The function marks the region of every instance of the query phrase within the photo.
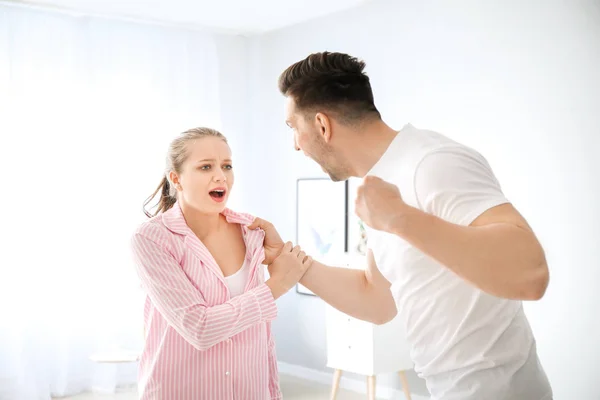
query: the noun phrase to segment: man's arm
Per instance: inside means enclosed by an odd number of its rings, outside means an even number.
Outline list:
[[[526,300],[538,300],[544,295],[549,279],[549,273],[543,249],[529,226],[512,205],[504,204],[485,211],[468,226],[457,225],[411,207],[393,220],[390,230],[480,289],[498,297]]]
[[[396,316],[397,310],[390,288],[390,284],[383,276],[376,266],[372,251],[370,249],[367,256],[367,270],[361,270],[333,267],[314,261],[312,266],[307,271],[300,282],[333,307],[356,318],[378,324],[383,324],[388,322]]]
[[[414,188],[419,208],[412,207],[403,202],[397,187],[374,177],[367,177],[359,191],[361,198],[357,200],[357,206],[374,228],[395,234],[485,292],[503,298],[527,300],[536,300],[542,297],[548,285],[549,273],[543,249],[526,221],[504,196],[494,175],[486,160],[476,152],[463,148],[450,148],[430,153],[420,162],[414,177]]]
[[[375,264],[372,252],[369,250],[366,270],[360,270],[328,266],[316,261],[307,270],[300,282],[333,307],[347,314],[357,318],[378,324],[383,324],[393,319],[397,312],[395,303],[390,290],[390,284],[382,275]],[[253,229],[259,228],[265,230],[265,251],[271,254],[270,259],[275,259],[283,245],[283,241],[274,226],[269,222],[257,217],[248,228]]]

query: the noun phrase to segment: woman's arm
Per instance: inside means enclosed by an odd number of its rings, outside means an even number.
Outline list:
[[[268,351],[269,375],[269,389],[271,400],[282,400],[282,394],[280,388],[278,367],[276,354],[275,341],[272,332],[272,327],[270,321],[267,325]]]
[[[277,316],[277,309],[273,295],[269,287],[264,283],[251,290],[220,305],[209,307],[199,291],[192,284],[182,270],[179,264],[161,243],[165,242],[158,237],[152,239],[138,232],[132,239],[132,245],[137,271],[143,287],[154,305],[171,326],[187,341],[199,350],[205,350],[235,335],[260,322],[269,322]]]

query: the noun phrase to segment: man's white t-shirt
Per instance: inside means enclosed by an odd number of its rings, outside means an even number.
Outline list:
[[[390,282],[400,315],[404,323],[416,372],[425,379],[433,400],[550,400],[553,392],[538,360],[534,338],[520,301],[498,298],[481,291],[395,235],[367,228],[368,241],[380,271]],[[399,132],[382,157],[369,173],[396,185],[407,204],[455,224],[468,225],[486,210],[508,202],[502,192],[499,184],[486,160],[477,152],[438,133],[419,129],[408,124]]]

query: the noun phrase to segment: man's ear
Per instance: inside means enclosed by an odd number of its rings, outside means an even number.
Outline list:
[[[315,122],[320,133],[323,139],[327,143],[329,143],[332,137],[331,122],[330,117],[325,114],[320,112],[315,115]]]

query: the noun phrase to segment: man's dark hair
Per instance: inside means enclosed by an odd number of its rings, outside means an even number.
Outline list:
[[[365,62],[347,54],[334,52],[322,52],[313,54],[287,68],[279,77],[279,90],[283,95],[292,97],[300,111],[318,111],[322,109],[333,112],[342,122],[349,124],[357,123],[370,118],[380,118],[380,114],[375,105],[369,78],[363,71],[365,67]]]

